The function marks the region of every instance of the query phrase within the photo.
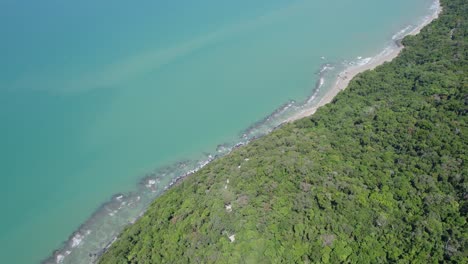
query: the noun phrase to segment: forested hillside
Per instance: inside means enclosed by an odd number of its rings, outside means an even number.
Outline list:
[[[218,159],[185,180],[154,201],[145,215],[133,225],[128,227],[101,259],[101,263],[288,263],[300,262],[310,263],[379,263],[390,262],[413,263],[468,263],[467,242],[468,180],[468,131],[467,127],[468,95],[467,55],[468,51],[468,0],[442,0],[443,14],[416,36],[405,37],[403,43],[406,47],[398,58],[377,68],[359,75],[331,103],[320,109],[313,116],[285,125],[268,135],[234,151],[228,156]]]

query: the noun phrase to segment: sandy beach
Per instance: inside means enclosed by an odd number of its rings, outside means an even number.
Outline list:
[[[392,49],[386,50],[380,54],[372,58],[365,64],[351,66],[339,74],[338,75],[333,86],[314,107],[307,108],[288,118],[285,122],[291,122],[311,115],[315,113],[317,109],[331,102],[338,93],[346,88],[352,79],[358,74],[368,70],[372,70],[383,63],[388,62],[397,57],[404,48],[404,46],[396,42],[401,40],[396,40],[395,45]],[[421,30],[423,28],[435,19],[438,18],[442,10],[439,1],[436,1],[437,7],[436,12],[414,29],[403,36],[418,34]]]

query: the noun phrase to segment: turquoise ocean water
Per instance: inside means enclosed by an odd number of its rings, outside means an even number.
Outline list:
[[[126,223],[133,221],[156,196],[176,178],[203,165],[217,155],[227,153],[232,146],[267,132],[291,114],[314,93],[320,99],[336,74],[350,63],[360,63],[359,57],[366,58],[374,56],[392,44],[394,34],[419,23],[431,12],[432,0],[216,0],[66,1],[0,0],[0,259],[6,263],[37,263],[41,261],[71,263],[89,263]],[[324,83],[317,92],[317,84],[322,76]],[[329,70],[320,74],[321,69]]]

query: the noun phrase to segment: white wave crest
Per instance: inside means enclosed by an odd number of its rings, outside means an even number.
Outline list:
[[[71,247],[74,248],[80,245],[83,240],[84,236],[83,236],[79,233],[77,233],[72,239],[72,243]]]

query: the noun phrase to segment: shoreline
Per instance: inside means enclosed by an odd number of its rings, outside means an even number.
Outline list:
[[[138,192],[120,193],[115,195],[108,201],[104,203],[93,213],[89,219],[70,235],[68,239],[64,241],[62,246],[54,251],[48,258],[41,261],[41,263],[62,263],[68,259],[73,252],[78,249],[81,242],[85,240],[90,233],[89,228],[94,224],[95,218],[108,217],[109,209],[113,207],[118,207],[118,210],[112,209],[111,213],[116,214],[126,204],[130,205],[131,203],[138,204],[143,202],[144,193],[157,196],[149,199],[153,200],[156,199],[166,191],[186,178],[192,175],[216,159],[227,155],[232,151],[240,147],[249,143],[257,138],[256,134],[251,132],[252,127],[262,126],[273,118],[285,118],[277,125],[263,133],[268,134],[283,125],[314,114],[318,108],[331,102],[340,91],[345,89],[353,78],[364,71],[371,70],[384,63],[392,60],[399,55],[403,47],[400,42],[406,35],[416,35],[426,26],[439,16],[442,10],[439,0],[433,1],[436,6],[435,12],[425,17],[424,21],[412,30],[394,40],[391,47],[386,49],[375,57],[364,59],[365,63],[350,66],[333,78],[334,83],[318,102],[317,104],[300,110],[289,117],[283,116],[275,116],[282,114],[286,110],[292,107],[300,107],[293,101],[288,102],[260,121],[245,130],[240,142],[229,144],[227,143],[219,145],[215,153],[210,154],[205,159],[197,161],[191,167],[188,163],[182,162],[175,167],[184,167],[184,172],[180,173],[174,173],[175,177],[165,183],[161,182],[157,171],[151,173],[143,178],[138,185],[142,187]],[[90,263],[94,263],[113,243],[120,233],[120,230],[116,235],[112,235],[112,239],[108,241],[107,245],[102,245],[99,251],[89,252],[89,259]],[[132,224],[146,212],[145,208],[139,215],[135,217],[128,223],[124,225]],[[316,95],[318,91],[315,91],[305,102],[311,102]]]
[[[390,51],[385,50],[376,56],[371,58],[368,62],[361,65],[354,65],[350,66],[337,75],[333,85],[325,94],[316,105],[306,108],[286,119],[283,123],[290,123],[302,118],[304,118],[312,115],[321,107],[331,102],[338,93],[346,88],[354,77],[363,72],[368,70],[372,70],[386,62],[389,62],[396,58],[405,47],[400,43],[403,38],[409,35],[417,35],[420,31],[434,20],[438,18],[442,10],[439,0],[436,0],[433,5],[437,5],[434,13],[427,17],[421,24],[416,26],[413,30],[394,40],[395,47],[392,47]]]

